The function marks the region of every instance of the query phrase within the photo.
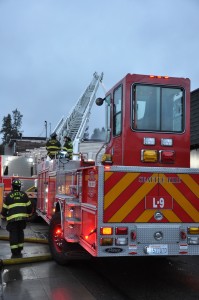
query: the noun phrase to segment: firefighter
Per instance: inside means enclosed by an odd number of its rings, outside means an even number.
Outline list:
[[[26,227],[26,223],[32,212],[32,206],[31,202],[28,197],[28,196],[25,192],[21,191],[21,181],[18,179],[14,179],[12,182],[12,190],[6,197],[3,203],[3,206],[1,214],[5,219],[6,217],[7,224],[6,228],[9,233],[10,249],[11,247],[12,256],[20,256],[23,249],[24,243],[24,230]]]
[[[67,136],[65,136],[64,139],[64,144],[62,148],[63,151],[66,151],[70,160],[72,159],[73,151],[73,145],[71,141],[71,138]]]
[[[47,155],[52,159],[57,157],[57,155],[61,149],[61,144],[57,139],[57,135],[56,133],[52,133],[51,136],[52,137],[48,140],[46,145]]]

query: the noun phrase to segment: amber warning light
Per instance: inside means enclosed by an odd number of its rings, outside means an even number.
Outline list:
[[[103,235],[112,235],[113,233],[113,228],[111,227],[101,227],[100,230],[100,234]]]
[[[165,76],[155,75],[157,76],[153,75],[149,75],[150,78],[155,78],[162,79],[160,78],[167,79],[169,78],[169,76]]]

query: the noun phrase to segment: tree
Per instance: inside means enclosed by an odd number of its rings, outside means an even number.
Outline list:
[[[106,134],[105,128],[104,127],[100,130],[99,128],[95,128],[92,135],[91,134],[91,139],[105,140]]]
[[[0,133],[4,134],[2,140],[4,145],[9,142],[10,139],[16,139],[20,137],[21,135],[19,130],[20,130],[22,122],[22,118],[23,116],[16,108],[13,112],[12,110],[13,116],[13,120],[12,118],[10,114],[9,114],[3,118],[2,127]]]
[[[3,139],[2,137],[3,144],[6,144],[9,140],[11,136],[12,132],[12,121],[11,116],[9,113],[6,118],[5,116],[3,119],[2,128],[0,132],[3,134]]]
[[[21,127],[23,114],[22,116],[21,114],[16,108],[13,112],[12,110],[13,115],[12,130],[12,138],[19,138],[20,136],[20,132],[19,130]]]

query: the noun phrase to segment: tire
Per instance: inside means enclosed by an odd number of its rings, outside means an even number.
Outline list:
[[[49,243],[50,251],[54,260],[59,264],[61,265],[65,265],[69,263],[72,260],[76,259],[77,254],[79,259],[81,257],[80,250],[81,246],[79,244],[73,243],[69,243],[64,240],[62,236],[61,220],[61,216],[60,212],[58,212],[53,215],[50,225],[49,230]]]

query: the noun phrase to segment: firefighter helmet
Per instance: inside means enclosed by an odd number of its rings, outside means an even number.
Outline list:
[[[65,140],[66,138],[68,142],[69,141],[70,143],[71,139],[69,136],[64,136]]]
[[[51,138],[56,138],[57,136],[56,132],[55,132],[51,134]]]
[[[12,184],[13,189],[15,189],[20,190],[21,186],[21,181],[18,179],[13,179]]]

